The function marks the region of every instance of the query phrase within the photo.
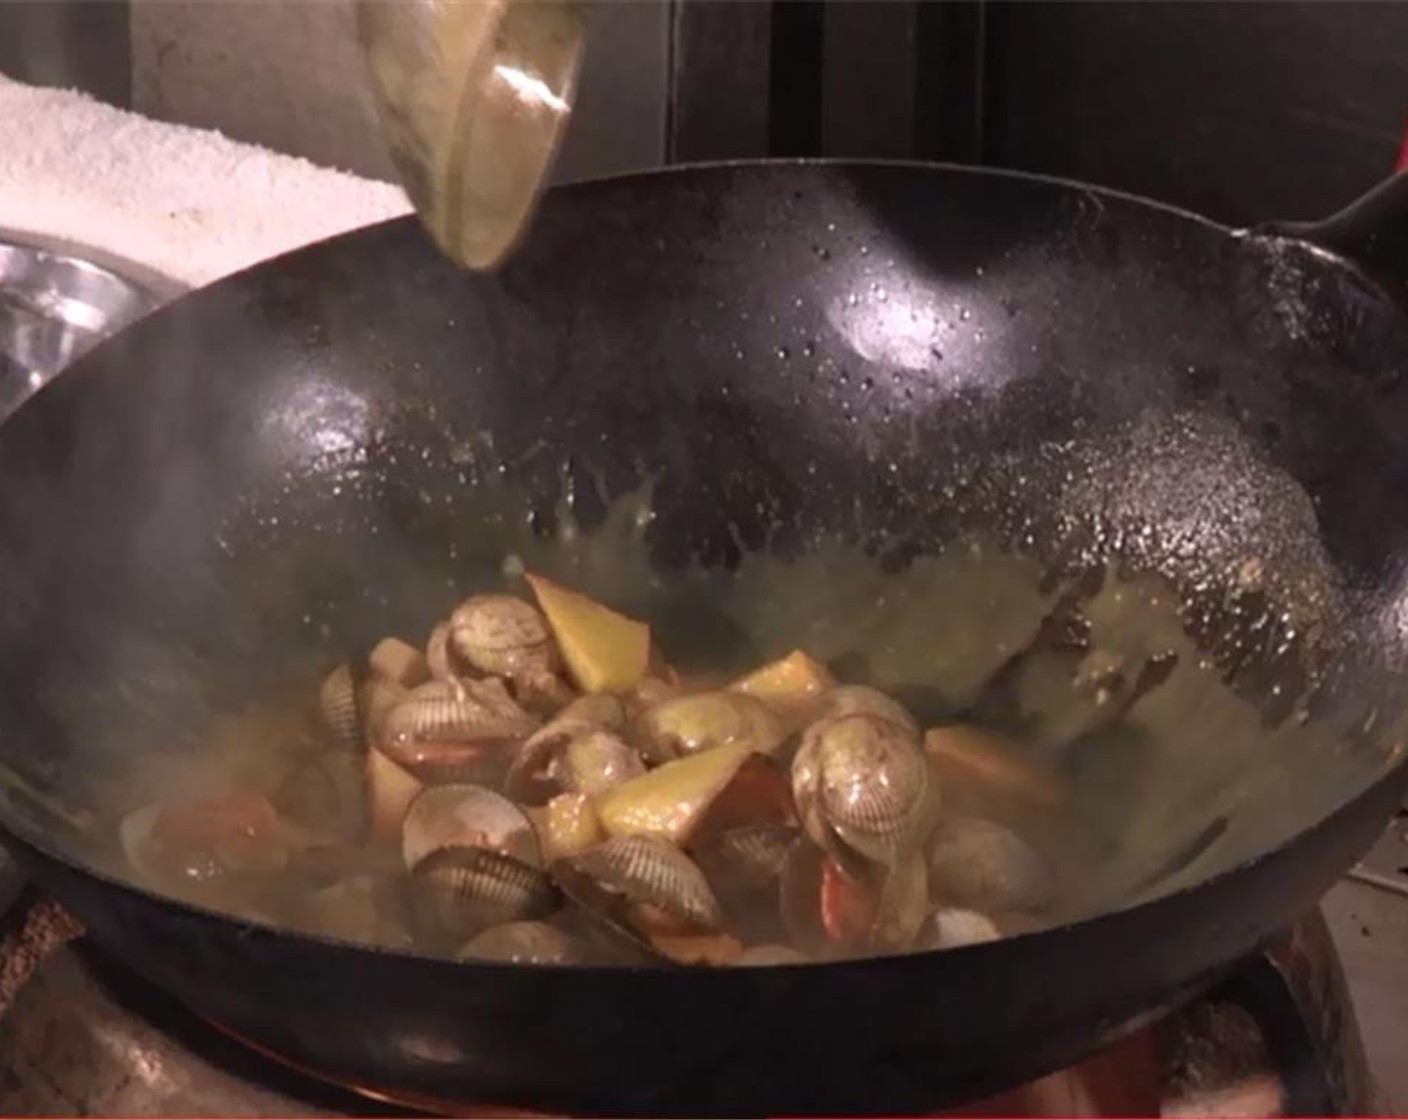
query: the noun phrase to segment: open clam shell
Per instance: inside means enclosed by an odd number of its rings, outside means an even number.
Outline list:
[[[482,786],[463,784],[432,787],[422,790],[409,805],[402,826],[402,856],[407,869],[413,869],[430,854],[440,849],[474,847],[497,851],[535,868],[541,864],[541,851],[536,830],[524,811],[501,794]]]
[[[491,783],[501,781],[519,744],[537,729],[537,722],[516,703],[499,681],[435,680],[412,690],[386,711],[377,722],[374,746],[399,766],[429,784],[463,781]]]
[[[559,793],[582,793],[595,797],[645,773],[645,767],[637,752],[614,732],[596,724],[571,718],[559,718],[529,737],[517,751],[505,779],[505,790],[518,801],[532,805],[542,805]]]
[[[684,853],[665,842],[646,836],[615,837],[564,861],[572,868],[591,879],[605,891],[623,898],[627,904],[628,925],[646,934],[658,928],[679,931],[720,929],[723,919],[721,908],[704,874]]]
[[[815,843],[834,851],[838,841],[865,859],[892,866],[912,848],[929,818],[935,800],[931,772],[915,731],[867,711],[820,721],[808,727],[792,765],[793,793],[803,826]],[[839,859],[849,854],[836,851]]]
[[[481,673],[512,678],[551,675],[559,665],[558,652],[545,618],[536,607],[511,595],[488,594],[473,596],[461,603],[450,616],[448,639],[452,650],[462,661]]]
[[[319,692],[319,713],[322,724],[334,746],[350,751],[359,750],[364,744],[363,726],[359,709],[356,685],[350,665],[344,663],[337,666],[322,682]]]
[[[876,716],[899,725],[918,738],[921,730],[916,720],[903,705],[882,691],[866,685],[838,685],[825,692],[820,699],[819,708],[814,723],[850,715],[865,714]]]
[[[768,823],[736,827],[712,836],[695,851],[696,860],[718,892],[767,889],[775,886],[790,851],[800,832],[793,825]]]
[[[545,917],[558,907],[558,893],[545,871],[499,851],[480,847],[447,847],[431,852],[415,865],[411,874],[413,907],[422,925],[432,934],[461,941],[503,923]]]
[[[751,751],[768,754],[778,749],[786,737],[786,728],[783,722],[765,703],[747,694],[720,690],[682,695],[668,699],[645,710],[636,720],[636,740],[649,760],[663,762],[723,746],[741,746]]]

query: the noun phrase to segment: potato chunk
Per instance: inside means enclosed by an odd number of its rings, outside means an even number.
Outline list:
[[[646,624],[621,614],[586,596],[563,587],[544,577],[528,574],[526,578],[532,588],[560,649],[569,674],[583,692],[620,691],[633,687],[645,673],[650,658],[650,630]]]
[[[806,708],[818,697],[837,683],[826,666],[801,650],[795,650],[784,657],[761,666],[729,685],[729,690],[748,694],[771,705],[780,711],[790,714]]]

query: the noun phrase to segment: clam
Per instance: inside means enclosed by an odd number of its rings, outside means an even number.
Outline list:
[[[852,715],[866,714],[883,718],[904,728],[917,737],[920,733],[919,725],[905,707],[884,692],[869,686],[861,685],[840,685],[829,690],[822,695],[816,721]]]
[[[475,595],[459,605],[449,619],[449,647],[462,661],[480,673],[507,678],[521,678],[554,674],[559,664],[558,652],[545,618],[539,610],[527,602],[506,594]]]
[[[547,874],[539,868],[496,849],[473,846],[459,846],[436,849],[417,862],[411,871],[411,893],[414,909],[422,924],[432,933],[461,941],[502,923],[545,917],[557,907],[558,894]]]
[[[541,865],[539,841],[531,821],[519,807],[498,792],[477,785],[461,784],[426,788],[409,804],[402,826],[402,855],[407,868],[412,869],[438,849],[474,847],[494,850],[534,867]]]
[[[519,749],[507,773],[505,789],[515,799],[527,804],[542,804],[559,793],[578,792],[596,796],[645,773],[645,767],[636,751],[616,734],[596,724],[564,716],[550,723],[527,739]]]
[[[471,939],[457,954],[458,959],[468,961],[489,961],[538,965],[568,965],[585,963],[585,949],[569,934],[549,924],[539,921],[514,921],[488,929]]]
[[[779,907],[781,872],[799,832],[795,826],[783,824],[756,824],[738,827],[713,835],[694,852],[696,861],[707,877],[728,918],[729,928],[749,941],[776,939],[784,934]]]
[[[517,704],[498,680],[434,680],[413,690],[387,711],[377,727],[375,746],[397,764],[427,781],[498,780],[507,768],[517,745],[537,728],[537,722]]]
[[[721,746],[741,746],[758,753],[769,754],[781,745],[787,732],[781,720],[766,704],[747,694],[723,691],[710,691],[674,697],[645,710],[637,720],[636,730],[641,749],[652,762],[663,762]]]
[[[668,843],[646,836],[615,837],[562,862],[597,885],[607,896],[615,896],[623,902],[622,916],[631,928],[642,934],[704,932],[720,929],[723,913],[703,873],[686,855]]]
[[[621,893],[608,889],[564,859],[557,859],[549,868],[552,879],[568,903],[557,922],[586,948],[592,961],[635,965],[672,963],[647,938],[632,926],[629,902]]]
[[[799,833],[794,825],[768,823],[736,827],[714,835],[695,852],[698,864],[720,894],[740,890],[752,891],[775,888],[783,866]]]
[[[919,933],[917,947],[923,949],[946,949],[998,940],[1001,936],[1000,931],[990,918],[979,911],[957,907],[944,906],[939,908],[929,915]]]
[[[941,822],[930,836],[927,848],[930,888],[934,898],[954,906],[994,912],[1043,910],[1052,903],[1054,891],[1054,869],[1039,852],[1009,828],[996,822],[976,817],[951,817]]]
[[[854,870],[857,858],[893,866],[918,843],[929,818],[934,796],[928,762],[920,748],[918,734],[905,726],[867,711],[814,722],[806,731],[792,765],[793,790],[800,819],[810,838]]]
[[[363,743],[363,731],[358,707],[356,686],[350,666],[345,663],[337,666],[322,682],[319,692],[319,713],[323,725],[335,746],[351,751],[359,750]]]

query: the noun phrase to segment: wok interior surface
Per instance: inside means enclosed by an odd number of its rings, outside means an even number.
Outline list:
[[[1408,462],[1394,447],[1407,419],[1408,327],[1353,271],[1298,244],[1236,235],[1195,218],[1108,193],[1017,176],[906,166],[776,165],[706,168],[604,182],[554,192],[521,255],[496,276],[464,276],[439,259],[409,220],[373,227],[267,264],[188,298],[84,359],[1,429],[0,570],[0,817],[102,941],[233,1028],[317,1069],[405,1091],[623,1111],[667,1107],[688,1084],[690,1107],[926,1107],[1063,1061],[1181,995],[1316,897],[1375,829],[1401,781],[1404,539]],[[466,593],[501,585],[508,555],[652,622],[662,647],[685,666],[738,669],[799,646],[903,698],[928,722],[978,715],[1066,773],[1100,859],[1072,905],[1078,917],[1157,901],[1064,929],[946,954],[735,974],[515,970],[399,957],[231,923],[87,877],[81,868],[113,864],[110,820],[197,758],[214,719],[305,680],[387,633],[422,634]],[[1072,681],[1094,649],[1148,689],[1113,723]],[[1301,836],[1252,880],[1210,879]],[[611,1048],[630,1048],[646,1073],[622,1081]],[[354,1006],[379,1008],[373,1024],[334,1021]]]

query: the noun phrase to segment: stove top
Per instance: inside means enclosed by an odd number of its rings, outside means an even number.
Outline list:
[[[419,1113],[314,1080],[242,1046],[102,954],[58,905],[23,891],[0,918],[0,1115],[62,1116],[85,1115],[267,1117],[414,1116]],[[1376,1102],[1338,958],[1318,910],[1239,966],[1207,996],[1172,1017],[1074,1068],[945,1115],[1101,1115],[1224,1116],[1354,1115],[1374,1111]],[[453,1108],[455,1116],[504,1115],[504,1109]]]

